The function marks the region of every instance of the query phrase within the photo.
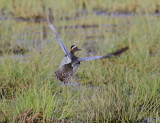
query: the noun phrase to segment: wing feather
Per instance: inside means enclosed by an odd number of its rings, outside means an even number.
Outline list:
[[[49,24],[50,29],[52,30],[56,37],[59,42],[60,45],[63,50],[67,56],[71,59],[71,56],[67,49],[61,40],[59,36],[53,23],[53,18],[51,9],[48,10],[47,20]]]
[[[122,48],[112,53],[102,56],[95,56],[91,57],[79,58],[78,59],[80,62],[85,61],[93,60],[100,59],[111,58],[111,57],[119,55],[129,49],[128,47],[123,47],[125,48]]]

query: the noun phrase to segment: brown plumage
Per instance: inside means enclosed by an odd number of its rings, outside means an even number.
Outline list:
[[[55,71],[55,75],[57,79],[65,83],[71,82],[72,80],[72,76],[73,68],[71,63],[67,64],[66,64],[62,66],[63,67]]]

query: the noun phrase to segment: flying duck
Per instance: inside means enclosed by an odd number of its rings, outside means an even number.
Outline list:
[[[56,37],[61,47],[65,54],[65,55],[60,65],[59,69],[55,71],[55,74],[56,78],[62,82],[67,83],[73,81],[72,77],[76,71],[79,67],[80,66],[80,62],[99,59],[111,58],[111,57],[119,55],[129,49],[128,46],[127,46],[116,51],[112,53],[102,56],[96,56],[90,57],[80,58],[76,56],[75,57],[75,52],[82,50],[80,49],[75,45],[72,45],[70,49],[70,53],[67,49],[61,40],[57,32],[53,23],[53,17],[51,12],[50,9],[47,17],[47,20],[49,24],[50,29],[52,30]]]

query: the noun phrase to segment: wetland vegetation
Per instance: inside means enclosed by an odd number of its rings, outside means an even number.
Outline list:
[[[0,0],[0,80],[0,122],[65,122],[129,122],[160,122],[160,13],[160,0],[135,0],[134,2],[129,0],[121,0],[117,1],[109,0],[90,1],[84,0],[77,1],[71,0],[54,1],[46,0],[39,1],[27,0]],[[90,61],[82,63],[79,69],[75,75],[75,82],[81,85],[65,85],[59,82],[54,76],[54,72],[59,66],[64,54],[55,37],[45,21],[44,8],[51,8],[54,16],[54,23],[62,40],[69,50],[71,44],[75,44],[83,50],[76,55],[81,57],[99,55],[103,55],[125,46],[129,46],[130,49],[119,57],[108,59]]]

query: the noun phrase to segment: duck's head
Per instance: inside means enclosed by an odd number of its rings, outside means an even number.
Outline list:
[[[71,54],[73,54],[77,51],[78,51],[82,50],[80,49],[75,45],[72,45],[70,50]]]

